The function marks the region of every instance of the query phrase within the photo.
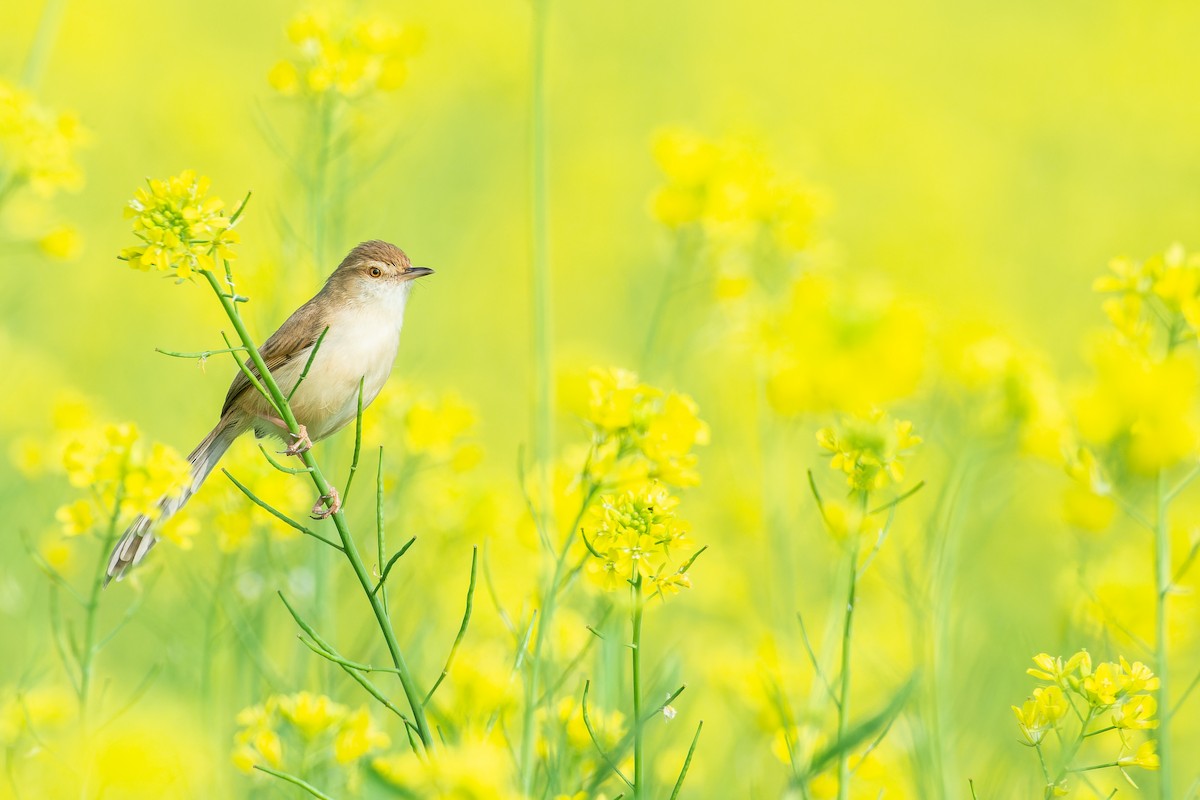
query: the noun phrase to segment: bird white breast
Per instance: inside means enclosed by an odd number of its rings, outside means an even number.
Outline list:
[[[307,375],[292,399],[291,405],[298,421],[306,427],[311,439],[315,441],[332,435],[357,417],[359,382],[363,382],[363,407],[375,399],[389,376],[397,351],[407,290],[386,302],[375,301],[361,306],[341,309],[329,321],[329,330],[320,346]],[[306,351],[282,370],[286,375],[277,375],[282,388],[293,386],[309,356]]]

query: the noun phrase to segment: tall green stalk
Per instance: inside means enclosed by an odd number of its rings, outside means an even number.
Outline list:
[[[642,577],[639,575],[633,586],[632,637],[632,679],[634,783],[633,788],[633,800],[642,800],[647,797],[645,781],[644,734],[642,699],[641,660],[642,626],[644,603],[642,588]]]
[[[553,517],[551,467],[553,444],[552,343],[548,211],[547,124],[545,82],[545,39],[549,0],[531,0],[530,144],[531,206],[530,229],[531,275],[530,291],[531,332],[534,378],[531,429],[538,501],[534,509],[535,521],[543,541],[550,541]],[[530,659],[530,675],[519,757],[520,782],[523,794],[531,794],[533,774],[533,706],[539,697],[545,631],[549,628],[569,541],[557,558],[537,623],[536,645]]]
[[[43,78],[66,7],[67,0],[46,0],[35,35],[34,41],[26,60],[22,76],[22,84],[26,89],[35,90]]]
[[[1163,473],[1161,469],[1157,475],[1155,488],[1156,512],[1154,530],[1155,542],[1156,628],[1155,657],[1157,676],[1160,682],[1158,700],[1160,709],[1165,710],[1159,716],[1159,727],[1157,731],[1157,748],[1160,764],[1159,793],[1160,800],[1169,800],[1172,796],[1172,770],[1170,731],[1171,716],[1170,709],[1168,651],[1167,605],[1172,579],[1170,539],[1168,521],[1168,498],[1165,491]]]
[[[371,606],[400,680],[422,743],[426,750],[432,751],[434,743],[424,710],[423,698],[408,667],[380,594],[374,590],[376,584],[363,562],[345,519],[344,512],[340,510],[331,515],[339,536],[342,551],[349,562]],[[217,296],[258,372],[259,381],[290,432],[298,437],[300,428],[286,398],[263,361],[256,345],[245,327],[232,295],[222,290],[218,279],[210,269],[201,272]],[[312,450],[299,454],[320,496],[330,496],[332,487],[314,459]]]
[[[838,800],[848,800],[850,775],[848,749],[844,745],[849,726],[850,689],[851,685],[851,649],[853,614],[856,602],[858,571],[859,538],[862,530],[852,532],[849,538],[849,565],[847,599],[843,620],[837,725],[839,751],[838,760]],[[862,526],[866,523],[868,507],[868,492],[861,492]]]

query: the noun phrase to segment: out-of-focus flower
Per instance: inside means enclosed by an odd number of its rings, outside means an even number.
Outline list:
[[[291,57],[277,62],[268,73],[268,81],[275,90],[286,96],[301,95],[316,97],[332,93],[348,98],[360,97],[372,91],[390,92],[402,87],[407,75],[406,60],[420,51],[423,41],[422,31],[410,26],[398,26],[381,17],[351,17],[343,13],[318,10],[299,14],[287,25],[287,36],[298,51]]]
[[[243,709],[237,716],[238,729],[234,738],[234,748],[231,757],[236,767],[247,773],[251,773],[256,765],[265,764],[277,768],[284,768],[292,748],[303,753],[306,766],[323,761],[349,766],[369,754],[388,746],[391,740],[377,725],[365,705],[355,712],[323,695],[305,692],[289,695],[273,695],[261,704]]]
[[[38,195],[48,198],[60,190],[77,191],[83,187],[84,175],[76,160],[77,152],[88,140],[88,134],[74,114],[57,113],[38,105],[30,95],[4,80],[0,81],[0,172],[13,184],[0,186],[0,193],[16,185],[27,185]]]
[[[1079,435],[1085,442],[1108,448],[1110,465],[1115,463],[1137,474],[1152,474],[1177,464],[1194,455],[1200,443],[1200,422],[1196,414],[1197,389],[1200,385],[1200,371],[1192,354],[1180,352],[1155,360],[1135,347],[1110,336],[1101,339],[1093,351],[1095,379],[1076,399],[1074,410]]]
[[[827,204],[822,193],[794,179],[778,176],[759,149],[744,139],[714,141],[688,129],[672,128],[657,132],[650,150],[666,181],[650,198],[650,213],[664,225],[674,229],[700,222],[708,235],[724,246],[732,243],[747,245],[763,232],[785,251],[801,251],[811,243],[815,223]]]
[[[892,419],[883,412],[878,410],[863,418],[849,417],[843,419],[837,428],[823,428],[817,432],[817,441],[820,446],[834,454],[829,466],[846,474],[848,484],[854,491],[869,492],[885,488],[889,483],[902,481],[904,477],[903,462],[922,441],[921,437],[914,435],[912,422]]]
[[[82,250],[82,239],[77,229],[67,225],[58,225],[42,236],[38,241],[39,248],[47,255],[58,260],[69,261],[76,259]]]
[[[907,396],[916,388],[925,366],[925,326],[918,311],[881,286],[845,284],[818,272],[807,272],[789,284],[784,304],[764,314],[758,344],[765,360],[767,397],[773,409],[784,415],[832,411],[862,413],[875,406]]]
[[[374,758],[371,765],[383,779],[405,791],[407,795],[420,800],[438,800],[442,798],[469,798],[473,800],[523,800],[521,793],[517,790],[515,769],[506,747],[493,736],[486,739],[474,739],[441,747],[437,757],[424,759],[411,752]]]
[[[191,468],[187,461],[170,447],[157,443],[146,444],[134,424],[127,423],[87,429],[78,433],[68,441],[63,451],[63,463],[70,483],[77,487],[88,488],[107,516],[119,505],[118,526],[140,513],[155,519],[162,513],[157,503],[162,497],[177,494],[191,477]],[[98,518],[95,507],[83,500],[59,508],[56,514],[67,535],[78,535],[94,528]]]
[[[189,169],[169,179],[148,179],[147,187],[139,190],[127,205],[125,215],[133,219],[133,232],[144,244],[123,249],[119,257],[133,268],[143,270],[173,271],[178,278],[187,279],[196,271],[213,269],[217,258],[232,259],[235,255],[232,247],[238,240],[238,234],[232,229],[233,221],[223,213],[224,204],[221,199],[208,196],[209,179]]]
[[[594,432],[597,448],[588,467],[591,477],[617,483],[650,479],[681,487],[691,486],[699,482],[692,448],[709,443],[709,427],[699,416],[698,407],[688,395],[662,390],[641,382],[633,372],[618,368],[592,368],[587,377],[586,408],[581,411]]]
[[[1143,352],[1148,352],[1157,326],[1162,325],[1167,338],[1167,351],[1186,341],[1194,341],[1200,331],[1200,254],[1188,254],[1180,244],[1174,244],[1165,251],[1139,262],[1126,257],[1114,259],[1109,266],[1109,273],[1097,279],[1093,285],[1096,291],[1110,295],[1103,305],[1103,309],[1117,331],[1127,342]]]

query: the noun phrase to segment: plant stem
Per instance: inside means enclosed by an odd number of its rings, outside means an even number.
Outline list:
[[[851,648],[853,613],[855,604],[858,573],[858,555],[860,530],[852,532],[849,538],[849,567],[847,600],[843,624],[838,711],[838,741],[839,747],[845,739],[849,724],[849,707],[851,676]],[[847,800],[849,793],[850,770],[849,765],[849,754],[845,747],[840,747],[838,758],[838,800]],[[863,518],[865,520],[869,494],[865,491],[861,495]]]
[[[98,610],[100,593],[103,589],[109,555],[117,538],[117,526],[125,493],[124,486],[125,477],[123,473],[113,501],[113,510],[108,522],[105,536],[99,550],[97,566],[94,572],[92,585],[85,608],[84,642],[79,654],[80,666],[79,698],[80,716],[86,730],[89,695],[93,663],[97,648],[95,642],[96,615]]]
[[[374,583],[359,554],[357,546],[345,520],[344,512],[340,510],[331,515],[344,552],[372,608],[399,676],[423,745],[428,750],[434,749],[434,741],[424,711],[421,694],[409,670],[381,597],[374,590]],[[221,288],[217,278],[211,270],[201,270],[217,296],[257,370],[262,384],[279,414],[291,433],[299,435],[299,425],[285,397],[268,369],[247,330],[233,301]],[[323,496],[329,496],[331,487],[309,449],[300,455],[318,492]]]
[[[27,90],[34,91],[40,83],[45,71],[66,7],[66,0],[46,0],[31,49],[27,57],[22,76],[22,84]]]
[[[530,148],[531,170],[531,209],[530,246],[532,262],[530,292],[534,373],[534,393],[532,431],[534,460],[539,476],[539,514],[543,527],[547,528],[553,513],[550,483],[550,462],[553,450],[552,314],[548,222],[548,190],[547,125],[545,79],[545,32],[549,0],[532,0],[531,103],[531,129]]]
[[[633,586],[632,637],[632,672],[633,718],[634,800],[641,800],[646,797],[643,728],[641,670],[642,623],[644,604],[642,589],[642,577],[639,575]]]
[[[1156,670],[1160,683],[1158,700],[1159,708],[1170,710],[1168,687],[1169,683],[1168,652],[1167,602],[1172,580],[1170,541],[1168,521],[1168,499],[1164,489],[1164,475],[1161,469],[1156,479],[1155,558],[1156,602],[1156,641],[1155,652]],[[1160,800],[1168,800],[1172,796],[1170,732],[1171,714],[1161,714],[1157,737],[1157,750],[1160,762],[1159,794]]]

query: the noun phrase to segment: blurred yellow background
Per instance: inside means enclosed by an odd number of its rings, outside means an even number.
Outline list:
[[[908,472],[927,486],[897,510],[897,529],[863,587],[861,627],[854,644],[864,716],[917,674],[915,696],[850,797],[966,797],[1036,797],[1044,782],[1011,717],[1035,684],[1024,672],[1032,655],[1091,649],[1097,661],[1153,661],[1153,537],[1123,516],[1086,534],[1062,511],[1072,483],[1055,462],[984,420],[993,402],[957,385],[948,354],[993,331],[1051,382],[1070,410],[1091,373],[1088,350],[1107,323],[1091,284],[1115,255],[1144,259],[1178,241],[1193,246],[1200,212],[1200,111],[1193,52],[1200,30],[1200,7],[1192,3],[705,2],[549,3],[546,59],[552,320],[559,445],[588,442],[575,412],[588,366],[628,366],[649,383],[693,396],[712,433],[681,511],[709,550],[693,569],[694,588],[651,616],[655,683],[686,682],[678,726],[652,734],[668,765],[655,767],[656,796],[666,797],[696,720],[707,721],[682,797],[831,797],[828,783],[789,784],[787,724],[770,718],[772,680],[821,728],[814,677],[799,638],[798,609],[833,663],[838,631],[823,622],[840,604],[840,544],[824,533],[804,475],[811,468],[829,494],[842,491],[813,435],[856,399],[888,404],[926,439]],[[233,368],[223,355],[198,366],[154,351],[215,349],[228,325],[206,288],[132,271],[115,256],[133,242],[121,210],[145,178],[198,170],[229,207],[252,191],[235,267],[247,276],[246,320],[260,342],[357,241],[382,237],[437,271],[413,293],[396,368],[398,404],[469,405],[471,466],[418,474],[392,538],[420,537],[396,619],[421,672],[435,676],[459,619],[471,545],[489,541],[509,607],[527,614],[543,572],[513,466],[531,438],[530,169],[530,3],[465,0],[353,5],[423,33],[402,88],[356,100],[349,115],[351,177],[323,264],[314,264],[301,183],[287,160],[306,134],[296,99],[271,90],[268,71],[291,52],[285,26],[304,7],[279,1],[186,3],[68,0],[34,96],[42,106],[77,112],[91,140],[78,156],[87,185],[41,204],[13,196],[0,214],[0,265],[5,279],[0,345],[11,370],[0,414],[0,491],[9,534],[0,539],[0,633],[10,653],[0,687],[52,687],[56,661],[46,620],[50,584],[23,547],[57,532],[54,510],[76,497],[60,474],[25,475],[15,454],[23,437],[51,437],[62,392],[83,396],[96,419],[134,421],[148,438],[186,453],[213,423]],[[161,545],[145,604],[97,661],[108,686],[136,684],[153,663],[164,667],[128,724],[81,748],[81,763],[105,748],[154,762],[146,781],[84,780],[83,796],[126,797],[274,797],[282,788],[238,774],[229,760],[237,712],[273,692],[326,691],[354,709],[369,698],[293,642],[294,625],[273,596],[277,576],[312,583],[307,541],[245,557],[222,579],[213,535],[201,525],[192,551]],[[800,262],[839,287],[795,302],[785,314],[794,284],[762,282],[762,305],[730,310],[719,303],[721,268],[671,272],[675,234],[650,212],[664,176],[652,153],[657,132],[679,126],[719,142],[740,141],[776,173],[811,187],[822,210]],[[795,408],[762,390],[761,349],[742,340],[764,325],[783,340],[797,370],[842,369],[865,388]],[[485,704],[504,694],[503,674],[516,648],[483,595],[476,596],[472,665]],[[36,1],[0,9],[0,80],[19,84],[44,8]],[[1194,598],[1181,594],[1172,618],[1177,700],[1197,669]],[[1193,700],[1174,720],[1176,797],[1193,784],[1200,733]],[[322,614],[347,648],[369,649],[362,601],[346,587]],[[880,341],[843,361],[807,355],[818,332],[842,324],[823,346],[851,349],[859,303]],[[58,261],[28,242],[59,221],[79,231],[78,256]],[[211,622],[209,583],[237,587],[248,620]],[[1106,772],[1094,787],[1075,781],[1073,797],[1144,796]],[[1179,497],[1174,563],[1188,553],[1194,498]],[[657,355],[642,352],[665,280],[669,310]],[[251,669],[247,631],[269,632],[271,668]],[[212,694],[196,696],[197,664],[216,636]],[[574,635],[596,621],[601,601],[570,601]],[[130,596],[124,585],[104,593],[102,614],[119,621]],[[371,446],[400,438],[380,400]],[[1135,476],[1126,487],[1131,504],[1150,508],[1153,484]],[[141,752],[170,721],[171,755],[158,760]],[[319,449],[344,470],[353,431]],[[0,740],[15,760],[29,748],[0,722]],[[612,672],[625,656],[614,644],[594,667]],[[241,471],[266,470],[246,445]],[[624,683],[617,679],[604,699],[615,709]],[[1134,771],[1148,797],[1158,775]]]

